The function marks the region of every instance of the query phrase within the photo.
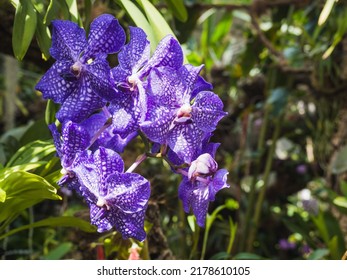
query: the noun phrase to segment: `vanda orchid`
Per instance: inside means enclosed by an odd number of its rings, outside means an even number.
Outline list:
[[[142,242],[146,237],[144,227],[145,215],[151,190],[149,180],[134,172],[137,166],[148,157],[164,158],[171,166],[172,171],[184,177],[178,189],[178,195],[186,212],[192,210],[199,226],[204,226],[209,203],[213,201],[218,191],[229,186],[227,182],[227,170],[219,168],[214,158],[218,144],[208,142],[218,123],[227,113],[223,111],[223,104],[219,97],[212,91],[212,86],[200,76],[202,66],[196,67],[183,63],[183,51],[178,41],[173,36],[168,35],[162,39],[151,57],[150,44],[144,31],[137,27],[129,27],[129,39],[126,43],[126,34],[118,22],[112,15],[104,14],[95,19],[91,24],[87,38],[84,30],[74,23],[60,20],[53,21],[51,56],[57,60],[35,87],[47,98],[61,105],[56,117],[61,123],[49,125],[64,174],[58,184],[67,186],[83,197],[90,209],[91,223],[97,226],[99,232],[109,231],[113,228],[122,234],[123,238],[134,238]],[[129,141],[140,135],[145,142],[147,150],[126,170],[121,155]],[[119,65],[113,68],[108,64],[107,55],[117,53]]]

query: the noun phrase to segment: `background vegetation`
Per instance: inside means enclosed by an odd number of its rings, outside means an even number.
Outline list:
[[[347,2],[343,0],[253,0],[135,0],[61,0],[0,0],[0,62],[0,253],[2,259],[128,259],[130,253],[137,249],[142,259],[342,259],[347,249],[347,63]],[[47,126],[54,115],[55,105],[44,101],[34,87],[38,80],[54,61],[49,56],[51,20],[59,18],[72,20],[87,28],[92,19],[103,13],[110,13],[116,16],[126,30],[129,25],[137,25],[145,30],[153,46],[167,33],[173,33],[184,47],[186,61],[194,65],[205,64],[204,77],[214,85],[214,90],[222,99],[229,115],[222,120],[212,140],[222,143],[216,158],[220,167],[229,169],[230,188],[222,190],[210,207],[206,228],[197,228],[193,217],[185,214],[177,197],[179,176],[175,175],[160,161],[148,160],[138,171],[151,181],[152,193],[146,219],[147,240],[143,243],[123,239],[115,232],[99,235],[88,221],[89,213],[81,200],[65,189],[59,189],[55,182],[59,179],[60,165]],[[130,164],[142,149],[141,141],[134,140],[124,154],[126,163]]]

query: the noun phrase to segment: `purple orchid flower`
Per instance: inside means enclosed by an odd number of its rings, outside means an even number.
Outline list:
[[[182,201],[185,212],[188,213],[192,210],[199,226],[204,227],[209,203],[210,201],[214,201],[216,194],[221,189],[229,187],[227,180],[228,171],[225,169],[218,170],[218,164],[209,153],[204,153],[191,163],[188,172],[183,170],[180,172],[185,175],[179,187],[179,197]]]
[[[88,39],[86,39],[85,31],[76,24],[70,21],[56,20],[52,21],[53,28],[52,33],[52,45],[50,52],[52,56],[56,61],[53,65],[41,79],[36,86],[37,90],[41,91],[45,99],[51,99],[55,102],[62,105],[56,116],[62,122],[69,120],[76,122],[81,122],[94,111],[104,106],[107,102],[103,99],[109,99],[114,93],[110,72],[110,68],[106,58],[107,54],[114,53],[120,50],[121,46],[125,43],[125,32],[114,17],[108,14],[104,14],[95,19],[91,24]]]
[[[135,27],[130,27],[130,39],[129,43],[123,46],[118,56],[119,65],[112,69],[112,75],[115,82],[115,86],[119,93],[112,101],[109,107],[109,110],[113,117],[113,121],[114,133],[118,133],[123,138],[139,129],[139,123],[143,121],[147,110],[146,81],[146,77],[151,70],[156,67],[169,66],[176,69],[182,66],[183,60],[183,52],[178,42],[173,36],[169,35],[163,38],[158,45],[152,57],[150,59],[150,44],[145,33],[141,28]]]
[[[90,151],[86,151],[80,158],[78,164],[75,164],[72,169],[79,183],[77,188],[76,180],[72,180],[74,185],[73,187],[86,201],[90,208],[91,223],[97,226],[99,232],[103,232],[109,230],[113,227],[122,234],[123,238],[135,238],[140,241],[144,240],[146,236],[144,229],[144,217],[150,193],[150,185],[148,181],[140,175],[135,173],[124,173],[124,164],[122,159],[115,151],[101,147],[92,154]]]
[[[75,165],[79,163],[79,157],[82,156],[87,149],[94,151],[98,149],[101,146],[112,149],[117,152],[123,152],[125,147],[129,141],[136,137],[136,133],[131,134],[124,139],[117,134],[112,133],[112,127],[103,113],[99,113],[93,115],[79,124],[69,121],[62,123],[61,135],[58,130],[58,129],[54,123],[49,125],[49,128],[52,134],[57,153],[61,160],[61,164],[63,168],[62,172],[64,175],[58,184],[62,184],[71,178],[71,172]]]
[[[150,73],[148,80],[148,89],[149,93],[148,102],[148,110],[145,121],[140,124],[141,129],[149,139],[155,142],[168,145],[184,162],[190,163],[197,150],[201,148],[201,143],[206,133],[212,132],[221,118],[227,114],[223,109],[223,103],[217,95],[210,91],[203,90],[197,93],[197,89],[209,88],[209,84],[198,78],[199,73],[202,67],[194,67],[190,65],[184,65],[176,71],[169,67],[154,68]]]

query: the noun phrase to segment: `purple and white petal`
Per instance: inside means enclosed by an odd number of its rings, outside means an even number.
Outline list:
[[[204,65],[198,66],[200,67],[195,67],[189,64],[186,64],[179,68],[179,73],[181,77],[182,80],[184,81],[188,91],[191,92],[194,88],[196,84],[200,72],[204,66]]]
[[[110,72],[111,70],[108,62],[104,56],[100,56],[90,64],[85,65],[85,75],[87,75],[91,85],[96,93],[102,98],[109,101],[117,97],[117,93],[115,91],[113,87],[113,81],[111,80],[111,76]]]
[[[87,131],[90,137],[91,140],[99,130],[104,126],[107,121],[107,119],[104,113],[100,112],[102,113],[93,114],[78,125]]]
[[[220,143],[216,143],[210,142],[210,138],[212,137],[212,133],[210,132],[207,133],[206,132],[203,138],[201,147],[201,151],[197,151],[199,152],[193,157],[196,158],[201,154],[206,153],[207,153],[211,155],[214,159],[217,150],[220,145]]]
[[[192,195],[191,207],[194,214],[196,218],[197,223],[200,227],[204,227],[209,203],[209,188],[203,183],[199,182],[195,182],[195,187],[193,192]]]
[[[83,152],[89,145],[90,141],[90,137],[87,131],[78,126],[78,124],[69,121],[63,124],[62,133],[62,137],[63,143],[61,151],[63,156],[62,159],[62,167],[66,168],[71,166],[77,154]]]
[[[139,77],[142,78],[146,76],[154,68],[164,66],[168,66],[172,68],[177,69],[181,67],[183,63],[183,52],[181,47],[178,41],[171,35],[167,35],[160,41],[157,47],[152,56],[146,65],[141,69],[139,73]]]
[[[155,110],[153,118],[144,122],[140,124],[140,127],[143,132],[151,141],[156,142],[164,145],[167,141],[168,134],[173,121],[175,117],[175,110],[169,109],[164,107],[160,107]]]
[[[112,221],[112,217],[113,213],[105,208],[101,208],[96,205],[92,203],[89,203],[91,224],[97,226],[97,231],[101,233],[110,230],[113,226]]]
[[[192,119],[195,124],[202,130],[206,132],[211,132],[215,129],[220,119],[224,117],[227,113],[223,111],[223,103],[217,95],[212,92],[207,91],[203,91],[198,94],[192,107]]]
[[[52,23],[53,28],[52,31],[52,45],[50,49],[50,55],[57,60],[62,60],[71,59],[76,62],[82,50],[87,46],[87,42],[85,33],[84,29],[80,28],[77,24],[66,20],[53,20]]]
[[[129,92],[127,92],[120,96],[111,103],[109,109],[112,115],[112,123],[113,133],[118,134],[123,138],[137,130],[139,127],[139,122],[141,114],[140,109],[138,105],[139,100]],[[133,94],[139,94],[138,93]]]
[[[100,181],[98,177],[98,174],[96,170],[97,169],[96,165],[91,162],[92,155],[91,157],[90,155],[89,160],[84,160],[80,162],[80,164],[75,165],[72,169],[72,170],[76,175],[77,178],[80,183],[79,194],[87,201],[91,202],[96,203],[99,197]]]
[[[100,147],[99,149],[95,151],[94,156],[94,162],[97,167],[97,172],[101,181],[101,184],[106,184],[106,181],[107,177],[114,173],[119,172],[124,172],[124,163],[122,159],[119,154],[114,151],[110,149],[107,149],[103,147]],[[101,193],[101,195],[105,196],[108,192],[104,193]]]
[[[192,91],[191,92],[191,97],[192,99],[195,98],[198,93],[202,91],[212,91],[213,89],[213,88],[212,84],[205,81],[205,79],[200,76],[199,75],[196,81]]]
[[[90,26],[90,31],[88,37],[88,45],[82,59],[83,62],[87,62],[88,59],[97,57],[100,54],[109,54],[118,52],[124,44],[126,39],[125,32],[117,20],[112,15],[108,14],[104,14],[94,19]]]
[[[201,146],[201,141],[204,134],[200,129],[198,129],[194,123],[184,123],[180,124],[176,124],[174,128],[170,132],[167,137],[167,144],[177,155],[180,158],[186,163],[191,163],[192,159],[196,152]]]
[[[106,144],[105,147],[112,149],[118,153],[123,153],[125,148],[129,142],[135,138],[138,134],[137,132],[132,132],[134,133],[131,133],[127,136],[124,138],[122,138],[119,134],[115,134],[112,138],[109,139]]]
[[[188,89],[185,84],[180,74],[177,70],[166,67],[161,67],[159,68],[154,68],[150,73],[148,80],[148,94],[155,97],[155,103],[161,106],[172,107],[180,107],[184,102],[183,98]]]
[[[77,83],[76,82],[76,78],[73,78],[73,80],[65,79],[64,76],[70,72],[70,68],[73,64],[72,60],[61,60],[54,63],[50,69],[48,70],[35,87],[35,89],[41,91],[44,99],[51,99],[55,102],[60,104],[64,102],[69,95],[76,90]]]
[[[224,188],[229,188],[230,186],[231,185],[227,184],[227,175],[230,173],[225,169],[219,169],[215,174],[212,181],[209,185],[209,200],[212,201],[215,199],[215,196],[218,191]]]
[[[186,213],[189,213],[190,211],[192,200],[192,196],[194,188],[192,183],[188,178],[184,176],[179,186],[178,191],[178,196],[181,200],[183,204],[183,208]]]
[[[146,233],[144,229],[145,209],[134,213],[126,213],[121,211],[115,210],[112,214],[109,215],[111,224],[115,226],[116,230],[122,234],[123,239],[132,238],[142,241],[146,238]]]
[[[112,207],[117,207],[122,211],[128,213],[134,213],[140,211],[146,207],[150,194],[150,185],[147,179],[138,174],[134,173],[118,173],[116,172],[108,177],[106,184],[108,189],[108,194],[104,198],[108,205],[112,205]]]
[[[62,140],[59,133],[57,128],[55,124],[56,123],[51,123],[53,124],[49,124],[48,127],[52,135],[54,144],[56,148],[57,155],[60,157],[64,156],[63,155],[61,150],[62,146]]]
[[[129,26],[130,34],[130,39],[129,43],[122,47],[121,51],[118,55],[119,64],[123,70],[128,72],[127,73],[133,74],[137,73],[139,69],[143,67],[148,60],[150,56],[150,44],[147,39],[147,35],[141,28]]]
[[[80,82],[79,88],[76,89],[65,101],[62,105],[56,116],[59,121],[63,122],[66,120],[70,120],[77,123],[82,121],[88,117],[93,112],[98,109],[102,108],[106,103],[106,102],[101,99],[94,91],[89,80],[87,78],[83,78]]]
[[[111,78],[115,86],[115,89],[121,92],[120,93],[120,94],[124,92],[121,91],[128,91],[130,88],[130,86],[127,80],[128,77],[132,74],[130,70],[126,70],[119,65],[116,67],[111,69]]]

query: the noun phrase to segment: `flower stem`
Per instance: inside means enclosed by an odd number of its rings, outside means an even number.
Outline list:
[[[138,157],[135,162],[131,165],[125,173],[130,173],[134,171],[147,157],[147,155],[145,154],[143,154],[139,156]]]
[[[244,251],[249,233],[251,225],[251,219],[252,213],[254,208],[253,207],[255,203],[256,193],[256,189],[255,187],[258,180],[258,175],[259,175],[262,164],[261,160],[264,153],[264,148],[266,133],[269,122],[270,107],[266,107],[265,110],[263,120],[257,145],[257,156],[255,164],[255,171],[251,182],[249,195],[248,199],[246,212],[244,220],[245,222],[243,231],[239,247],[239,251]]]
[[[273,134],[271,146],[266,160],[265,169],[263,179],[263,185],[260,191],[257,199],[254,213],[253,217],[252,222],[253,227],[251,228],[247,244],[247,252],[251,252],[253,247],[253,243],[255,239],[258,229],[261,212],[265,195],[267,188],[268,183],[270,176],[272,164],[276,146],[276,143],[280,133],[281,129],[281,125],[283,117],[283,112],[280,117],[276,121],[275,130]]]

